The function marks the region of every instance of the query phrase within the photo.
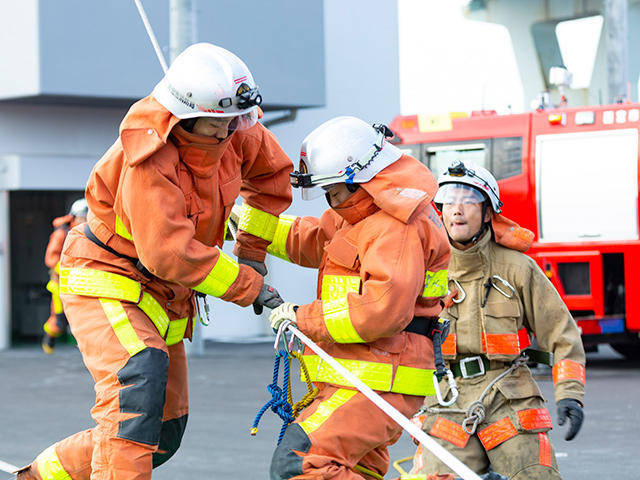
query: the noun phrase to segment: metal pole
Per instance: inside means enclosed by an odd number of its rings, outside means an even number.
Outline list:
[[[171,62],[185,49],[196,42],[197,34],[197,29],[195,13],[195,0],[170,0],[170,60]]]
[[[628,77],[628,0],[605,0],[604,2],[607,62],[608,94],[610,103],[614,103],[621,100],[626,97]]]
[[[172,63],[179,54],[189,46],[196,43],[197,33],[195,0],[170,0],[169,6],[170,12],[170,62]],[[194,324],[192,342],[185,342],[185,348],[188,356],[202,356],[205,350],[204,346],[203,331],[201,322],[197,319]],[[196,302],[201,301],[196,297]]]

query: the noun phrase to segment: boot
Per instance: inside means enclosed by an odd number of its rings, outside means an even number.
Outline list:
[[[45,334],[42,341],[42,348],[45,354],[49,355],[54,353],[55,347],[56,338],[52,336],[47,333],[45,333]]]

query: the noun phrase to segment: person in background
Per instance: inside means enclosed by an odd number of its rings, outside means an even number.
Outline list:
[[[54,229],[50,236],[45,255],[44,262],[49,271],[49,281],[45,287],[51,294],[51,313],[43,328],[45,333],[42,342],[43,351],[47,354],[54,354],[56,339],[67,332],[68,324],[59,295],[59,262],[64,242],[70,229],[86,221],[88,208],[86,200],[82,197],[73,203],[68,214],[64,216],[55,218],[52,222]]]

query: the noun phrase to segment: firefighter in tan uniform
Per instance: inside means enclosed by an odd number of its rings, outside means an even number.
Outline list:
[[[190,338],[198,309],[196,296],[210,295],[241,306],[274,307],[283,300],[263,281],[265,250],[273,238],[280,214],[292,202],[289,174],[294,167],[271,133],[256,122],[261,97],[248,67],[229,50],[201,42],[189,47],[177,57],[151,95],[135,103],[122,121],[119,138],[95,166],[87,183],[88,222],[71,230],[63,250],[60,273],[60,288],[65,311],[84,361],[95,382],[96,401],[91,413],[97,426],[69,437],[44,450],[31,465],[18,472],[19,480],[150,480],[152,469],[166,462],[179,448],[189,412],[187,368],[183,338]],[[235,247],[239,262],[220,250],[225,236],[225,223],[239,194],[247,204],[246,230],[238,235]]]
[[[323,124],[308,135],[302,146],[299,172],[292,174],[292,184],[302,188],[303,200],[325,193],[330,207],[320,218],[282,216],[269,252],[300,265],[318,269],[318,298],[311,303],[298,306],[288,302],[273,310],[270,319],[274,330],[285,320],[296,322],[297,327],[401,412],[410,417],[434,391],[432,329],[438,327],[443,297],[447,294],[446,272],[449,255],[449,247],[445,231],[430,201],[437,190],[436,180],[427,168],[386,141],[389,130],[383,125],[371,126],[354,117],[338,117]],[[347,479],[382,478],[389,465],[388,446],[396,442],[402,433],[402,428],[307,348],[304,356],[311,380],[319,386],[320,393],[287,430],[272,459],[270,479]]]
[[[423,429],[479,474],[490,469],[513,480],[560,479],[554,452],[547,433],[553,425],[541,393],[526,363],[523,352],[533,360],[552,364],[559,423],[571,422],[565,440],[573,439],[582,426],[585,382],[585,355],[577,326],[557,292],[533,260],[524,254],[533,239],[533,234],[500,215],[501,207],[497,182],[485,168],[454,162],[439,179],[440,188],[434,202],[442,209],[442,218],[453,248],[449,270],[449,289],[457,294],[441,316],[450,320],[450,332],[442,347],[460,394],[453,404],[447,406],[454,398],[453,383],[444,378],[440,383],[442,402],[429,398],[425,404]],[[418,447],[413,472],[447,472],[448,468],[429,452]],[[528,349],[533,334],[544,352]]]

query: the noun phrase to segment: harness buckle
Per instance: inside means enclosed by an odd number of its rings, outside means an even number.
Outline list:
[[[467,379],[477,377],[485,374],[485,369],[483,361],[481,356],[475,356],[471,357],[466,357],[459,361],[459,365],[461,373],[463,378]],[[477,373],[469,374],[467,368],[467,364],[470,364],[474,362],[477,363],[478,371]]]

